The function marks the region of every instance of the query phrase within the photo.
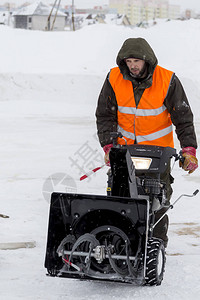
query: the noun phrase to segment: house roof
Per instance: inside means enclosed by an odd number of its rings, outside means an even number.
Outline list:
[[[52,7],[46,4],[45,4],[41,1],[37,1],[27,6],[23,7],[17,11],[12,14],[15,15],[22,15],[27,16],[38,15],[49,16],[50,13],[52,9]],[[64,13],[58,10],[57,15],[58,16],[66,16]],[[55,7],[52,13],[52,15],[55,15],[56,13],[57,7]]]

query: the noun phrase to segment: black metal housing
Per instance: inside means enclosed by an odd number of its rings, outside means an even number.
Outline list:
[[[45,267],[50,270],[59,270],[62,265],[62,261],[56,252],[60,243],[68,234],[72,234],[77,238],[88,232],[92,232],[94,229],[104,225],[111,225],[119,228],[127,234],[130,239],[136,243],[136,248],[132,250],[136,252],[138,243],[139,235],[144,236],[145,239],[147,225],[148,211],[148,203],[147,199],[133,199],[127,198],[77,194],[66,194],[53,193],[51,200],[47,244]]]

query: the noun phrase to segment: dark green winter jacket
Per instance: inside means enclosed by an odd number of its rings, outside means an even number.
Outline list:
[[[150,45],[143,38],[130,38],[124,42],[117,56],[116,62],[125,80],[130,80],[132,83],[136,104],[137,106],[145,89],[150,87],[152,84],[152,76],[158,61]],[[180,142],[181,148],[191,146],[197,149],[197,144],[193,121],[193,115],[183,88],[177,76],[174,74],[166,97],[164,101],[164,104],[170,113],[172,122],[175,127],[176,134]],[[113,142],[110,137],[110,132],[117,132],[117,113],[118,107],[115,94],[109,81],[109,74],[108,74],[105,81],[99,96],[96,113],[97,123],[97,131],[100,143],[102,147]],[[124,59],[130,57],[142,59],[146,62],[148,70],[148,74],[146,78],[137,80],[131,76],[128,68],[125,63]]]

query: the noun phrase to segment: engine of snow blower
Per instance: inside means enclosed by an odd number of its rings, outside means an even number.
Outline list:
[[[152,237],[152,231],[155,213],[166,205],[166,188],[165,183],[161,181],[160,176],[166,169],[171,157],[177,153],[174,148],[143,145],[132,145],[128,146],[113,147],[110,152],[110,158],[111,170],[108,179],[108,196],[62,193],[53,193],[51,199],[45,265],[49,275],[56,276],[87,279],[99,279],[133,283],[141,285],[158,285],[162,282],[165,263],[165,252],[162,240]]]

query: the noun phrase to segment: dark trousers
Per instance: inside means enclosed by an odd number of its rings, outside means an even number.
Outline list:
[[[153,236],[162,239],[164,242],[164,246],[167,247],[168,240],[168,236],[167,235],[169,223],[169,219],[167,215],[165,215],[161,220],[155,227],[153,231]],[[170,199],[173,191],[171,185],[173,183],[174,179],[171,175],[170,172],[171,171],[170,164],[168,164],[166,171],[162,174],[161,175],[161,180],[166,183],[166,191],[167,201],[166,206],[170,205]],[[155,215],[155,222],[165,213],[168,208],[169,207],[163,207],[162,209],[158,211]]]

